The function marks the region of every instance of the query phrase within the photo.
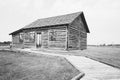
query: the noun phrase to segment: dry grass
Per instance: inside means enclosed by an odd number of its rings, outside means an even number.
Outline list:
[[[83,51],[82,50],[82,55],[90,58],[98,61],[112,66],[115,67],[120,68],[120,47],[95,47],[89,46],[87,50]]]
[[[87,57],[100,62],[107,64],[120,69],[120,47],[102,47],[92,46],[88,46],[88,49],[86,50],[81,51],[77,50],[79,51],[74,51],[74,53],[70,53],[70,54],[74,55],[73,54]]]
[[[69,80],[71,79],[78,74],[79,74],[79,71],[72,66],[68,61],[63,58],[50,56],[43,55],[41,54],[40,56],[30,55],[26,53],[20,53],[16,52],[18,53],[7,51],[1,50],[0,53],[0,80]]]
[[[82,50],[77,50],[65,51],[55,50],[57,51],[53,50],[55,51],[51,50],[43,50],[43,51],[51,53],[61,54],[66,55],[70,55],[83,56],[93,59],[106,64],[110,65],[114,67],[120,68],[120,47],[112,46],[114,47],[104,46],[106,47],[98,46],[100,47],[94,46],[87,46],[89,47],[85,50],[80,51]]]

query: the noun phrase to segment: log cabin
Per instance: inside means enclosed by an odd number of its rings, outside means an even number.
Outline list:
[[[27,25],[22,28],[11,33],[8,35],[12,35],[12,47],[15,48],[37,48],[37,49],[41,48],[54,49],[71,50],[83,50],[87,48],[87,33],[90,33],[87,23],[84,16],[84,14],[81,10],[81,12],[79,12],[68,14],[57,16],[47,18],[39,19]]]

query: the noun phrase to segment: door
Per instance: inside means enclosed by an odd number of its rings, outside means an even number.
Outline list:
[[[36,45],[37,47],[41,47],[42,46],[41,42],[42,44],[41,37],[41,33],[37,33],[37,41]]]

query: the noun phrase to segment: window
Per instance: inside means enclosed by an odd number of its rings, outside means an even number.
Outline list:
[[[56,37],[57,35],[55,30],[50,30],[49,35],[49,40],[52,41],[56,41]]]
[[[19,41],[21,44],[24,40],[24,34],[22,33],[20,33],[19,37]]]
[[[26,33],[25,33],[24,37],[24,41],[27,42],[32,42],[30,43],[35,42],[35,33],[33,32],[28,32]]]

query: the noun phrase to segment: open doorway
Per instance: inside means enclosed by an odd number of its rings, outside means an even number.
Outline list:
[[[42,45],[41,33],[37,33],[37,38],[36,45],[39,49]]]

